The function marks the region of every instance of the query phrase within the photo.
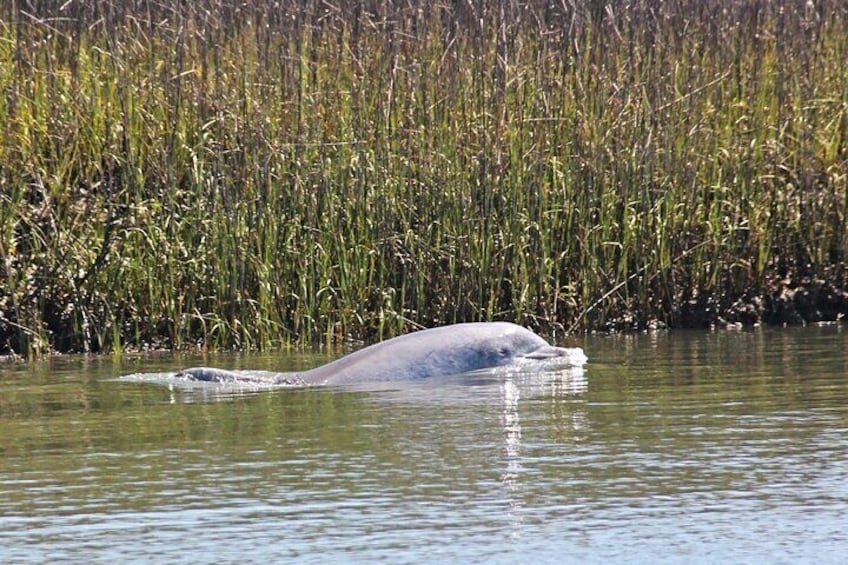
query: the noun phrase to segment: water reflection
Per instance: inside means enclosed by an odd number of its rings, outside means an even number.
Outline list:
[[[583,367],[542,374],[530,374],[513,371],[507,371],[500,387],[501,412],[500,420],[503,431],[504,453],[504,470],[501,478],[509,508],[510,538],[516,541],[521,537],[524,521],[525,480],[533,480],[533,476],[527,477],[522,454],[522,428],[519,408],[522,397],[530,401],[535,400],[542,403],[550,403],[552,407],[558,403],[568,401],[571,406],[578,406],[572,402],[587,391],[588,386]],[[571,412],[571,423],[576,431],[583,426],[585,417],[580,409]]]
[[[503,409],[501,415],[504,436],[505,470],[501,478],[504,485],[509,506],[509,521],[511,525],[510,535],[514,540],[520,537],[522,521],[523,495],[521,491],[521,476],[523,469],[521,458],[521,427],[518,406],[520,391],[511,379],[507,379],[501,386]]]

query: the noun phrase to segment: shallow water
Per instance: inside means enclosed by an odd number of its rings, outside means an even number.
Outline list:
[[[111,380],[120,374],[165,372],[200,363],[231,368],[300,370],[329,360],[325,355],[251,355],[204,358],[164,355],[133,358],[58,358],[38,364],[0,364],[0,561],[13,563],[164,561],[169,563],[294,561],[497,562],[842,562],[848,548],[848,331],[842,326],[743,332],[681,332],[588,338],[564,344],[583,346],[590,360],[585,370],[538,375],[502,372],[374,389],[291,389],[261,392],[190,390]]]

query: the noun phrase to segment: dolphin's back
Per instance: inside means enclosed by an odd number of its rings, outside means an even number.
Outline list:
[[[517,356],[548,345],[546,341],[529,330],[507,322],[465,323],[424,330],[405,335],[364,348],[325,365],[306,372],[302,375],[305,381],[311,384],[334,384],[422,378],[463,373],[474,370],[508,364]]]

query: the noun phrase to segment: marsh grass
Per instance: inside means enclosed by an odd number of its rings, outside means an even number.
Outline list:
[[[805,277],[846,287],[848,184],[848,12],[842,2],[695,1],[609,3],[352,1],[267,3],[206,0],[191,2],[13,2],[0,9],[0,316],[0,350],[34,354],[54,349],[93,351],[154,347],[260,348],[316,341],[390,336],[411,326],[506,318],[547,332],[659,324],[696,325],[727,315],[732,305]],[[761,308],[742,321],[760,321]]]

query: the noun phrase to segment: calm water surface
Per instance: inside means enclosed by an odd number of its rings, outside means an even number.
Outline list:
[[[589,338],[564,344],[584,346],[590,360],[583,374],[485,374],[378,390],[281,390],[257,393],[218,393],[110,380],[127,373],[171,371],[201,362],[224,367],[295,370],[325,362],[329,357],[307,354],[200,358],[160,355],[124,359],[65,357],[38,364],[0,364],[0,562],[337,562],[649,562],[844,562],[848,546],[848,329],[833,327],[709,333],[667,333]]]

